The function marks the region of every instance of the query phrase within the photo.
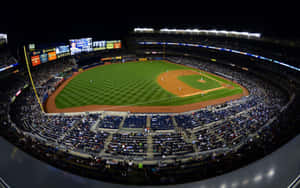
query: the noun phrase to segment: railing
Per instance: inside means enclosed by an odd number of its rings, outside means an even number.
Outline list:
[[[10,188],[10,186],[3,180],[4,179],[0,177],[0,187],[3,188]]]
[[[298,186],[299,184],[300,186],[300,175],[298,175],[292,182],[288,187],[289,188],[297,188]]]

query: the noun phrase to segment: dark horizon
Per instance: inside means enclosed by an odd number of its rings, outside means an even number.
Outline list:
[[[43,22],[32,19],[32,22],[22,22],[19,20],[11,20],[7,23],[0,23],[0,33],[8,33],[8,44],[14,47],[23,42],[31,42],[40,44],[57,43],[64,43],[73,38],[91,37],[97,40],[113,40],[122,39],[128,35],[135,27],[151,27],[155,29],[166,28],[173,28],[184,29],[188,28],[193,29],[214,29],[223,30],[244,31],[257,33],[261,33],[263,37],[267,37],[294,40],[300,40],[299,30],[297,27],[296,22],[292,22],[297,18],[290,15],[262,14],[242,14],[237,16],[233,13],[225,15],[217,14],[210,16],[204,14],[191,16],[172,15],[164,16],[155,15],[143,16],[137,16],[111,17],[99,20],[95,19],[80,19],[76,22],[60,20],[53,22]]]

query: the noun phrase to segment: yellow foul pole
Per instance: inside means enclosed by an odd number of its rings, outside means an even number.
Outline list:
[[[44,109],[39,97],[36,90],[32,77],[29,64],[28,62],[26,48],[24,44],[24,51],[25,59],[27,67],[28,73],[33,89],[38,102],[40,106],[42,112],[44,112]]]

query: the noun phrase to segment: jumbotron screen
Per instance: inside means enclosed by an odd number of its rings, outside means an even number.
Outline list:
[[[92,38],[82,38],[80,39],[71,39],[70,42],[70,47],[71,55],[72,55],[83,52],[88,52],[93,51],[92,42]]]
[[[64,45],[56,47],[56,52],[57,58],[66,57],[64,56],[69,56],[70,54],[70,50],[69,45]]]
[[[45,63],[64,57],[77,54],[83,52],[89,52],[103,50],[117,49],[121,48],[121,40],[117,40],[107,41],[104,40],[100,41],[93,41],[92,38],[82,38],[80,39],[73,39],[69,40],[70,45],[66,44],[63,44],[57,45],[53,47],[53,44],[50,49],[46,47],[39,48],[34,44],[29,44],[29,54],[32,65],[32,66],[36,66]]]

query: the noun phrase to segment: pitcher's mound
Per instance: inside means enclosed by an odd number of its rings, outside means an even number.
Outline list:
[[[200,80],[196,80],[201,83],[206,83],[206,81],[204,80],[198,79]]]

